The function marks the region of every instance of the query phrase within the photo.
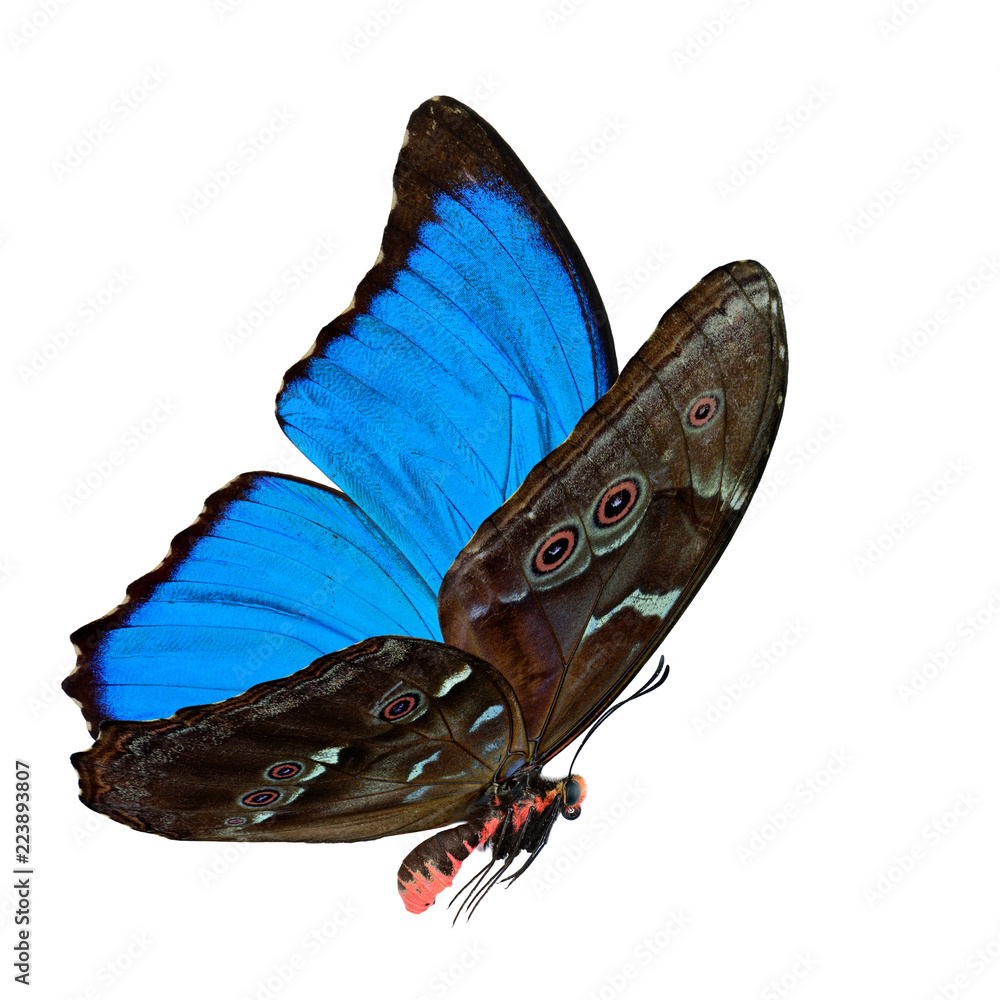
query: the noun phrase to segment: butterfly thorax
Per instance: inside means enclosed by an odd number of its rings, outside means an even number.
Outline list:
[[[527,851],[529,860],[509,878],[516,878],[537,855],[547,841],[555,820],[561,815],[568,819],[578,819],[586,792],[585,781],[578,774],[559,780],[543,778],[539,767],[534,767],[490,787],[481,806],[474,811],[467,822],[432,836],[408,854],[398,871],[398,890],[407,909],[415,913],[422,912],[434,903],[438,893],[451,885],[462,864],[474,850],[490,848],[492,861],[469,887],[470,892],[464,904],[474,908],[485,892],[501,878],[517,856]],[[498,861],[502,867],[491,876],[486,875]]]

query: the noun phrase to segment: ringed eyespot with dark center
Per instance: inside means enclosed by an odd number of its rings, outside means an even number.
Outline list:
[[[246,823],[245,817],[238,817],[230,817],[225,820],[225,825],[237,826],[242,825]]]
[[[716,415],[720,406],[720,397],[711,392],[696,399],[689,409],[687,416],[687,422],[692,428],[700,429],[710,422]]]
[[[575,549],[577,544],[577,530],[571,526],[555,532],[544,541],[537,551],[532,561],[532,567],[536,573],[541,574],[549,573],[563,565]]]
[[[277,789],[258,789],[243,796],[241,800],[241,804],[247,807],[254,808],[258,808],[270,805],[279,799],[281,794]]]
[[[275,780],[285,780],[293,777],[299,774],[303,769],[303,765],[294,761],[286,761],[274,765],[266,771],[266,777]]]
[[[380,718],[386,721],[397,721],[408,715],[416,708],[419,701],[419,695],[415,693],[408,693],[393,699],[380,713]]]
[[[613,485],[607,490],[598,504],[595,513],[595,522],[598,527],[606,527],[615,524],[623,519],[634,507],[639,496],[639,487],[637,481],[630,479],[625,479]]]

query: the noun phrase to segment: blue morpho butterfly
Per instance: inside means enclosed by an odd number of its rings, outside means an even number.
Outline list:
[[[578,817],[586,786],[581,778],[543,779],[541,766],[600,720],[688,605],[728,543],[762,474],[781,414],[788,368],[780,296],[767,270],[748,260],[716,269],[671,308],[620,377],[605,313],[589,270],[559,217],[512,150],[486,122],[454,99],[435,98],[413,112],[394,174],[395,196],[378,257],[348,309],[323,330],[310,353],[289,371],[277,400],[277,416],[290,439],[347,493],[283,475],[248,472],[210,497],[196,523],[176,537],[164,563],[129,587],[125,604],[73,634],[80,660],[63,687],[80,703],[97,742],[74,756],[85,804],[137,829],[181,840],[342,842],[460,824],[430,837],[403,860],[397,885],[408,910],[426,910],[476,847],[489,847],[502,868],[466,897],[471,903],[525,850],[533,861],[557,816]]]

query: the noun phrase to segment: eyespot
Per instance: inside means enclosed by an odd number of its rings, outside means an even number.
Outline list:
[[[710,422],[716,415],[720,407],[720,397],[713,392],[700,397],[693,402],[687,414],[687,422],[691,428],[700,429]]]
[[[564,564],[575,549],[577,544],[577,530],[571,526],[559,530],[547,538],[538,549],[532,561],[532,567],[537,574],[545,574],[551,572]]]
[[[379,713],[379,717],[385,721],[397,721],[412,713],[419,703],[419,695],[415,693],[408,693],[394,699]]]
[[[242,825],[246,823],[246,817],[236,816],[234,817],[230,817],[225,820],[225,825],[236,826]]]
[[[299,774],[303,769],[303,765],[295,761],[286,761],[274,765],[267,770],[265,774],[267,778],[274,780],[286,780]]]
[[[598,527],[605,527],[618,523],[633,509],[639,496],[639,490],[638,483],[632,479],[625,479],[610,487],[605,493],[597,506],[594,517],[595,522]]]
[[[266,788],[256,790],[245,795],[240,800],[242,805],[252,808],[258,808],[270,805],[279,799],[281,794],[278,790]]]

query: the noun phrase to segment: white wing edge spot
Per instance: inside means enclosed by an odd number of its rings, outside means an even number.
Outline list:
[[[471,667],[466,663],[460,670],[444,679],[435,696],[441,698],[451,690],[456,685],[466,679],[471,675]]]
[[[680,587],[663,594],[648,594],[638,590],[629,595],[620,603],[605,614],[591,619],[585,631],[583,639],[606,624],[615,615],[626,608],[631,607],[645,617],[664,618],[681,594]]]
[[[493,705],[486,709],[473,723],[469,728],[469,732],[475,731],[480,725],[498,716],[502,711],[502,705]]]
[[[339,747],[329,747],[319,751],[311,755],[311,759],[317,761],[328,764],[334,765],[338,764],[339,754],[345,747],[337,746]]]
[[[407,778],[408,781],[413,781],[422,772],[426,765],[434,761],[440,756],[441,751],[439,750],[424,760],[417,763],[411,770]]]

